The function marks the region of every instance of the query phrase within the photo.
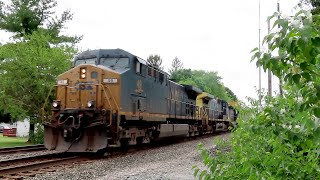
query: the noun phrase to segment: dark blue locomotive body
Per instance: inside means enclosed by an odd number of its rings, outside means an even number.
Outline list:
[[[109,147],[118,147],[122,145],[134,145],[138,143],[147,143],[158,138],[174,136],[192,136],[200,134],[211,133],[218,130],[226,130],[236,119],[236,111],[228,103],[209,94],[194,86],[178,84],[170,80],[168,74],[150,65],[139,57],[120,49],[101,49],[82,52],[76,57],[74,63],[75,67],[59,76],[57,86],[57,99],[53,104],[53,118],[45,122],[45,144],[48,149],[53,149],[69,151],[97,151]]]

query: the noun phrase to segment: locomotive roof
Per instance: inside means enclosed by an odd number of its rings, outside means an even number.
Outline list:
[[[153,68],[163,73],[163,74],[167,74],[166,72],[152,65],[147,63],[147,61],[122,49],[116,48],[118,49],[101,49],[89,50],[81,52],[81,53],[74,58],[74,61],[81,59],[98,58],[98,59],[104,57],[127,57],[131,59],[132,59],[136,58],[139,62],[143,64]]]
[[[198,94],[201,94],[203,91],[199,88],[195,86],[182,84],[185,88],[187,92],[188,91],[192,91]]]
[[[74,60],[83,59],[93,58],[110,57],[127,57],[131,58],[135,57],[134,55],[128,52],[121,49],[97,49],[95,50],[89,50],[82,52],[74,58],[76,59]]]

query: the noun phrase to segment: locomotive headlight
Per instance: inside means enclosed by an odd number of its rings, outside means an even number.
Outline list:
[[[80,77],[81,79],[85,79],[86,77],[86,71],[87,73],[86,68],[80,68]]]
[[[87,104],[88,109],[89,108],[93,108],[95,104],[95,102],[93,101],[88,101]]]
[[[60,104],[60,102],[59,101],[55,101],[52,103],[52,107],[55,108],[59,108]]]
[[[55,108],[59,107],[58,106],[58,103],[57,102],[53,102],[52,106]]]

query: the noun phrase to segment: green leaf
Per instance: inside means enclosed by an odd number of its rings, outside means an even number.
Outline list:
[[[207,172],[206,170],[203,170],[200,175],[199,178],[201,180],[204,176],[205,174],[206,176]]]
[[[305,71],[307,69],[308,65],[308,63],[306,62],[302,62],[304,63],[300,63],[300,66],[301,70]]]
[[[298,40],[298,44],[299,48],[303,50],[306,49],[306,45],[305,41],[301,38],[299,39]]]
[[[194,177],[196,177],[200,169],[195,169],[193,176],[194,174]]]
[[[256,66],[259,67],[261,66],[260,61],[261,60],[257,60],[256,62]]]
[[[312,80],[311,79],[311,77],[309,73],[303,73],[301,74],[302,76],[303,77],[308,81]]]
[[[274,12],[273,15],[272,15],[268,17],[267,16],[267,21],[269,21],[279,15],[279,13],[278,12]]]
[[[287,42],[288,46],[288,49],[291,49],[292,43],[292,41],[295,39],[293,37],[289,37],[288,44]]]
[[[199,143],[197,147],[198,152],[199,151],[202,150],[203,146],[204,146],[203,143]]]
[[[284,81],[288,81],[292,76],[293,74],[292,73],[288,73],[284,78]]]
[[[293,81],[297,84],[301,83],[300,82],[301,75],[300,74],[296,74],[292,76]]]
[[[208,174],[207,173],[204,179],[206,180],[210,180],[211,176]]]
[[[251,62],[257,58],[260,58],[260,54],[261,54],[259,51],[255,53],[251,58]]]
[[[272,27],[272,29],[279,24],[279,19],[277,19],[274,23]]]
[[[314,46],[319,47],[320,47],[320,37],[316,37],[312,39],[312,42]]]
[[[253,49],[249,52],[252,53],[256,51],[259,51],[259,47],[258,49],[257,47]]]
[[[319,127],[315,130],[314,135],[315,139],[318,141],[320,138],[320,127]]]
[[[318,107],[313,110],[314,111],[314,115],[319,118],[320,118],[320,108]]]

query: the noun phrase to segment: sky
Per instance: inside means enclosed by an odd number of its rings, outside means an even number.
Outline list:
[[[78,45],[81,50],[98,49],[120,48],[145,59],[151,54],[157,54],[161,56],[165,70],[169,68],[173,59],[177,56],[183,63],[185,68],[212,71],[217,71],[225,86],[229,87],[241,100],[245,101],[245,96],[257,97],[255,87],[259,84],[258,71],[254,62],[250,63],[251,56],[250,51],[259,45],[259,0],[234,0],[224,1],[202,0],[95,0],[88,1],[71,0],[57,0],[58,6],[56,10],[58,14],[68,8],[74,13],[73,20],[66,24],[65,34],[83,35],[83,39]],[[261,15],[260,19],[261,33],[261,41],[267,32],[267,24],[266,19],[276,11],[277,5],[277,0],[260,0]],[[280,0],[281,12],[288,15],[293,15],[293,8],[299,0]],[[267,88],[267,75],[262,73],[262,88]],[[5,41],[9,35],[0,31],[0,42]],[[278,81],[273,78],[273,90],[278,90]]]

